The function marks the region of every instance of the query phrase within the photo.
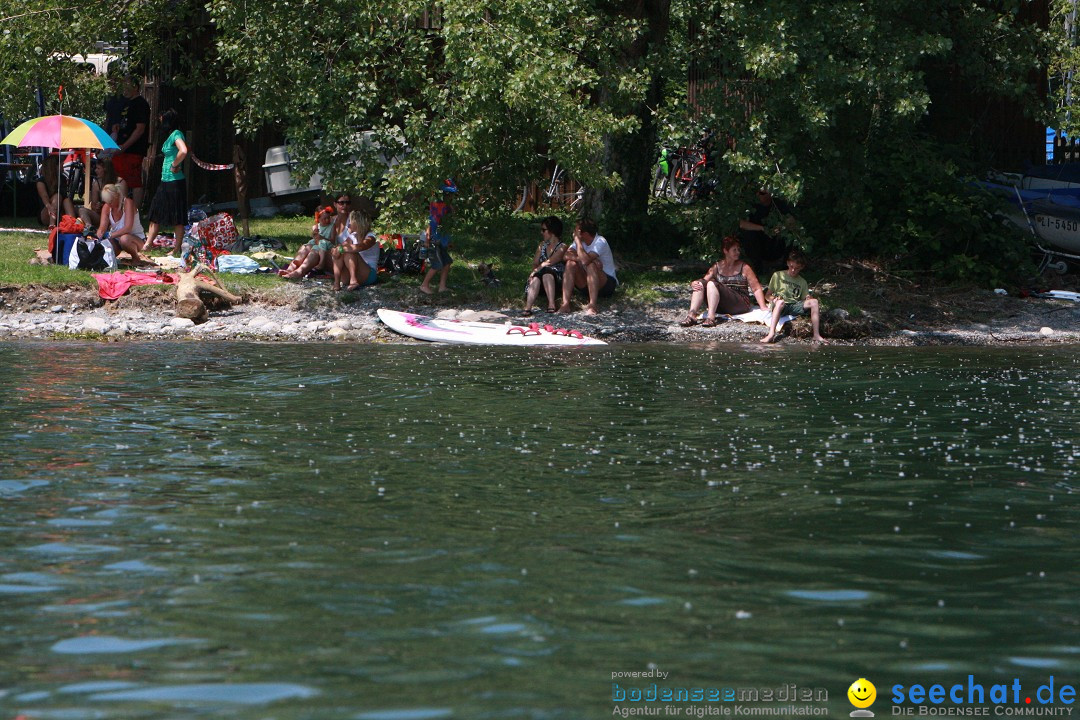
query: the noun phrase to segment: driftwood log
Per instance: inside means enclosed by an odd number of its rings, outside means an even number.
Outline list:
[[[193,320],[196,324],[204,322],[209,318],[209,312],[200,293],[205,293],[218,297],[230,304],[239,302],[243,299],[232,294],[225,289],[216,275],[205,265],[198,264],[190,270],[180,272],[177,287],[177,309],[176,316]],[[213,280],[209,282],[197,278],[200,273],[209,273]]]

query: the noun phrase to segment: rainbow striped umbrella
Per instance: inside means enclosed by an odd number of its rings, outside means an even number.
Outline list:
[[[73,116],[53,115],[30,120],[21,124],[5,137],[0,143],[22,147],[46,147],[60,149],[89,148],[108,149],[120,149],[115,141],[98,125],[93,122]]]

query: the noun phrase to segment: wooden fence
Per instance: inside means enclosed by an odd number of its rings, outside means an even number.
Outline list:
[[[1052,159],[1052,164],[1059,164],[1076,162],[1080,162],[1080,139],[1074,138],[1070,138],[1056,137],[1053,142]]]

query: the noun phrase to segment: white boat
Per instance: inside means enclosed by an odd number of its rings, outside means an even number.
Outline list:
[[[1055,254],[1066,254],[1080,256],[1080,183],[1072,187],[1060,186],[1029,189],[998,183],[984,182],[977,185],[1008,200],[1015,209],[1008,216],[1011,221],[1023,230],[1032,232],[1042,242],[1064,252]]]
[[[1061,163],[1063,164],[1045,165],[1028,168],[1021,176],[1019,185],[1022,189],[1029,190],[1075,188],[1080,190],[1080,163]]]

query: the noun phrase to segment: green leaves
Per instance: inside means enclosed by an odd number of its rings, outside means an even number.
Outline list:
[[[454,176],[460,189],[456,209],[508,206],[523,185],[556,161],[590,189],[589,210],[606,210],[614,222],[645,208],[659,132],[668,143],[691,144],[709,127],[718,137],[707,175],[719,188],[695,216],[696,251],[706,255],[745,210],[748,189],[765,184],[796,201],[817,249],[873,251],[925,262],[928,248],[981,258],[966,246],[976,230],[949,224],[958,239],[940,237],[941,217],[961,217],[983,231],[959,178],[973,169],[979,147],[944,143],[933,135],[958,88],[977,97],[1029,100],[1031,71],[1055,48],[1052,77],[1063,78],[1080,63],[1071,34],[1047,35],[1020,20],[1031,4],[1016,0],[512,0],[380,0],[145,0],[120,6],[89,0],[58,11],[44,0],[9,0],[0,23],[0,111],[10,118],[30,114],[34,87],[76,86],[64,54],[87,49],[91,39],[112,39],[126,26],[134,39],[133,58],[172,68],[175,83],[211,88],[216,100],[235,104],[237,129],[250,133],[269,125],[286,134],[300,173],[322,172],[326,188],[371,194],[385,206],[387,225],[419,228],[429,199],[444,178]],[[1073,0],[1054,0],[1055,28],[1063,28]],[[1080,133],[1080,118],[1071,113],[1066,130]]]

